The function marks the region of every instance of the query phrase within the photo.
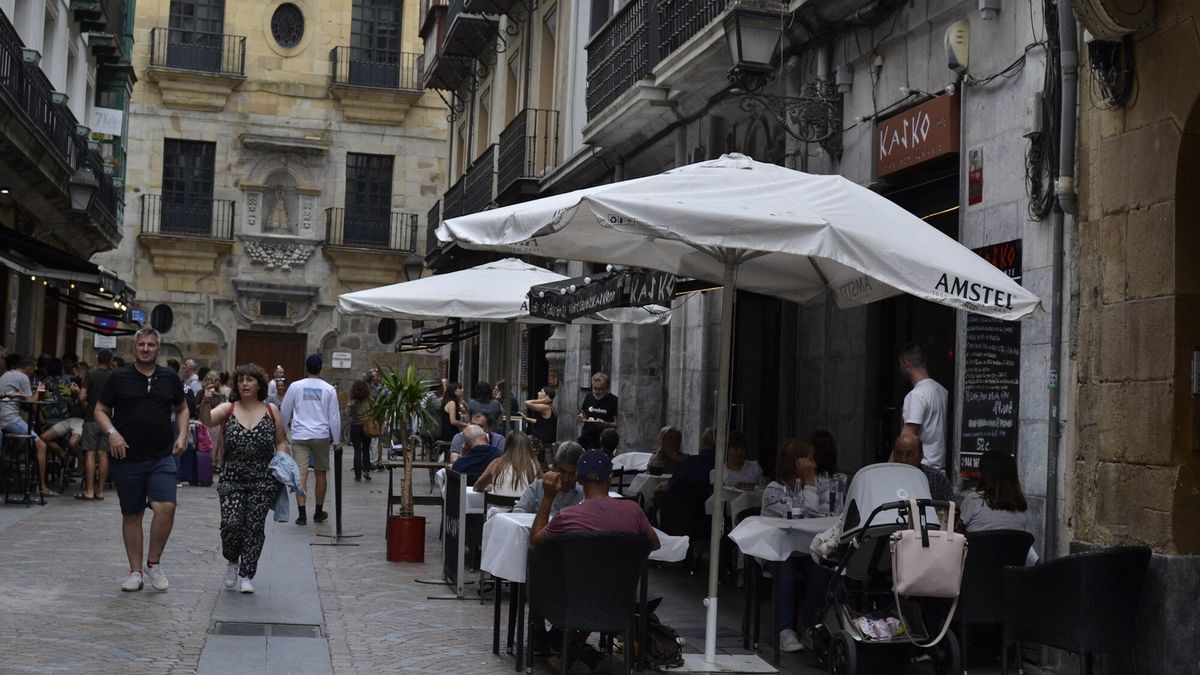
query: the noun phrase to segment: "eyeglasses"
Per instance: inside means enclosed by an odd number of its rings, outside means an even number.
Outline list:
[[[153,385],[156,379],[156,376],[150,376],[147,381],[146,393],[148,397],[151,394]]]

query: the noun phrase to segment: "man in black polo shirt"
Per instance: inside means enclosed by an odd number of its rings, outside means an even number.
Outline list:
[[[610,381],[606,373],[598,372],[591,377],[591,391],[581,403],[578,418],[582,424],[582,430],[577,442],[586,449],[600,449],[600,435],[605,429],[617,429],[618,405],[618,397],[609,391]]]
[[[167,591],[168,581],[158,563],[173,525],[176,497],[176,468],[173,456],[181,454],[186,446],[189,418],[181,381],[177,373],[156,363],[160,348],[160,336],[154,328],[141,328],[135,334],[135,364],[113,371],[96,401],[94,419],[108,439],[112,460],[111,473],[117,489],[123,518],[122,533],[131,573],[121,587],[123,591],[139,591],[143,586],[143,576],[148,577],[155,590]],[[142,563],[143,514],[148,504],[153,513],[144,576]],[[171,412],[175,414],[174,429],[171,423]]]

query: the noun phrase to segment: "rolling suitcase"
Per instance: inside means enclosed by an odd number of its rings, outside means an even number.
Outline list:
[[[184,451],[177,458],[177,464],[178,482],[183,483],[196,484],[197,446],[196,439],[195,429],[193,426],[189,431],[187,444]]]
[[[198,451],[194,452],[195,460],[195,475],[192,484],[205,487],[211,486],[213,481],[213,457],[212,452]]]

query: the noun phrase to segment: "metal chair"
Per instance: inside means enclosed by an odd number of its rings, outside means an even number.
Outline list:
[[[561,672],[565,675],[569,667],[568,637],[571,631],[598,631],[604,634],[622,636],[624,644],[624,673],[633,673],[633,641],[635,633],[634,620],[638,606],[637,591],[650,551],[650,541],[640,535],[608,532],[581,532],[562,535],[548,539],[530,552],[530,616],[545,617],[562,632]],[[532,639],[532,625],[529,632]]]
[[[962,667],[965,674],[968,666],[968,651],[967,632],[969,624],[1002,624],[1004,620],[1004,567],[1009,566],[1023,566],[1034,539],[1033,534],[1018,530],[994,530],[969,533],[966,535],[969,553],[965,564],[957,609],[954,619],[958,625]]]
[[[1151,554],[1147,547],[1115,547],[1066,556],[1031,568],[1011,567],[1004,568],[1004,647],[1002,655],[1002,672],[1008,674],[1008,646],[1015,641],[1020,655],[1020,642],[1029,641],[1080,654],[1080,672],[1086,675],[1091,672],[1093,654],[1099,652],[1126,651],[1130,656],[1130,672],[1136,673],[1134,646],[1140,597]]]

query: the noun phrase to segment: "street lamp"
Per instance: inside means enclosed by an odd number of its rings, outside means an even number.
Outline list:
[[[732,85],[730,92],[741,110],[749,113],[768,112],[789,136],[803,143],[818,143],[834,158],[841,156],[841,120],[842,110],[841,93],[836,84],[823,78],[805,87],[802,96],[786,96],[764,93],[760,91],[775,78],[783,35],[783,23],[788,13],[787,6],[770,0],[737,0],[729,9],[724,21],[732,65],[728,77]]]
[[[413,281],[421,278],[424,268],[424,259],[415,252],[410,252],[403,264],[403,270],[407,281]]]
[[[69,193],[72,212],[87,212],[96,193],[99,185],[95,175],[87,166],[78,169],[69,182]]]

